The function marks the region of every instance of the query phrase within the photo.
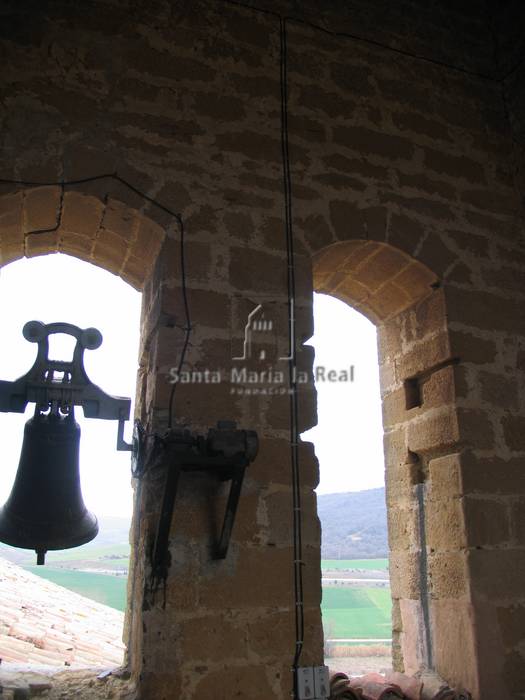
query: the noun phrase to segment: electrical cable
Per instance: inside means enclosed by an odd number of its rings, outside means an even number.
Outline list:
[[[74,180],[45,182],[0,178],[0,185],[5,184],[26,187],[53,186],[61,187],[61,207],[63,202],[65,187],[72,187],[107,179],[111,179],[120,183],[138,196],[173,218],[178,223],[180,234],[181,286],[185,323],[183,327],[185,334],[178,366],[178,376],[184,363],[192,332],[191,318],[187,292],[185,257],[185,228],[182,216],[151,197],[114,172]],[[168,427],[173,428],[175,390],[178,383],[174,382],[170,393],[168,413]],[[56,227],[48,230],[30,232],[35,233],[48,232],[58,230],[62,219],[58,220]],[[62,207],[59,212],[62,213]]]
[[[185,228],[182,216],[140,190],[116,173],[106,173],[100,175],[74,180],[54,182],[41,182],[0,178],[0,185],[14,185],[22,187],[57,186],[61,187],[59,216],[55,227],[31,232],[36,234],[57,231],[61,226],[65,189],[69,186],[76,186],[106,179],[111,179],[118,182],[143,199],[170,216],[178,223],[180,234],[181,286],[181,290],[186,324],[184,328],[185,334],[178,366],[178,376],[184,363],[192,331],[190,311],[187,294],[185,256]],[[175,392],[177,383],[173,383],[169,399],[168,422],[169,428],[173,428],[174,404]],[[138,479],[139,499],[141,494],[142,481],[147,469],[139,472],[132,469],[132,476]],[[166,599],[166,581],[164,581],[164,607]],[[133,588],[135,585],[135,579],[133,579]]]
[[[283,173],[283,187],[285,210],[285,222],[287,265],[289,348],[288,360],[290,395],[290,448],[292,475],[293,519],[293,560],[294,582],[295,624],[295,647],[292,667],[294,696],[298,698],[297,671],[304,643],[304,598],[302,569],[303,565],[302,554],[302,522],[298,444],[299,440],[296,350],[296,329],[295,268],[292,202],[292,187],[288,135],[288,67],[286,18],[280,18],[280,82],[281,104],[281,142]]]
[[[181,373],[190,339],[192,330],[190,313],[187,292],[186,276],[185,255],[185,230],[182,218],[179,218],[180,230],[180,253],[181,275],[181,284],[183,303],[186,321],[185,334],[183,345],[178,366],[177,377],[179,377]],[[174,401],[176,389],[178,383],[176,380],[172,385],[169,402],[168,425],[170,429],[173,428],[174,416]]]
[[[403,49],[399,49],[379,41],[351,33],[334,31],[310,21],[291,16],[283,16],[274,11],[252,5],[247,4],[238,0],[222,0],[227,4],[274,17],[286,23],[293,23],[308,27],[315,30],[337,38],[346,39],[366,44],[406,57],[422,61],[444,68],[492,82],[500,82],[509,76],[504,76],[499,78],[475,71],[443,61],[407,51]]]

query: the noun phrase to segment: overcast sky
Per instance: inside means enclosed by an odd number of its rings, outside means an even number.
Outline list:
[[[36,346],[23,338],[21,331],[26,320],[39,320],[45,323],[66,321],[84,328],[94,326],[102,332],[105,341],[99,349],[85,352],[85,365],[89,378],[109,394],[134,397],[136,376],[141,295],[117,277],[101,269],[65,255],[50,255],[15,262],[0,270],[0,379],[12,380],[26,373],[34,362]],[[314,441],[321,466],[321,480],[318,493],[360,490],[380,486],[384,484],[381,417],[375,327],[361,315],[340,301],[323,295],[315,295],[315,334],[311,342],[316,348],[316,363],[335,370],[347,370],[354,365],[354,382],[318,383],[319,426],[303,434],[303,439]],[[116,452],[117,422],[83,419],[82,410],[77,407],[76,418],[82,428],[81,451],[81,479],[85,504],[98,515],[130,516],[132,507],[129,453]],[[0,503],[4,502],[9,494],[18,464],[24,424],[34,411],[34,406],[29,406],[25,416],[0,413],[0,433],[2,440],[2,468],[0,472]],[[56,343],[56,360],[71,356],[72,345]]]
[[[303,439],[314,442],[320,463],[320,482],[317,493],[357,491],[384,485],[384,465],[376,333],[375,326],[363,316],[343,302],[327,295],[315,294],[314,299],[315,332],[310,342],[315,347],[316,355],[315,364],[339,370],[354,366],[354,382],[318,382],[316,386],[318,394],[318,425],[302,435]]]

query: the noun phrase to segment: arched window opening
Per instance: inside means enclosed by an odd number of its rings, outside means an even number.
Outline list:
[[[318,509],[322,531],[322,607],[326,662],[333,670],[355,673],[391,668],[392,632],[384,469],[383,435],[376,328],[368,319],[345,303],[326,294],[314,294],[315,333],[310,342],[315,348],[315,372],[318,407],[318,425],[301,436],[313,442],[320,465],[320,481],[317,489]]]
[[[1,588],[7,599],[3,607],[10,611],[0,630],[4,670],[9,662],[75,667],[110,667],[122,664],[124,649],[122,641],[129,555],[129,530],[133,505],[129,453],[116,451],[117,425],[115,421],[85,419],[81,408],[76,407],[75,417],[81,428],[80,453],[80,476],[84,503],[99,519],[99,535],[89,543],[77,548],[48,552],[45,566],[35,567],[35,552],[0,544]],[[94,327],[101,331],[104,343],[96,350],[85,352],[85,368],[90,380],[109,394],[134,398],[138,358],[141,294],[116,276],[96,266],[62,254],[55,254],[29,259],[21,259],[2,268],[0,272],[0,321],[2,330],[0,348],[1,379],[13,380],[25,374],[35,359],[35,345],[22,338],[22,328],[27,321],[38,320],[47,323],[63,321],[85,328]],[[25,423],[34,413],[34,404],[29,404],[25,414],[0,413],[3,454],[0,476],[0,506],[9,495],[17,471]],[[69,337],[56,335],[50,345],[50,358],[70,360],[73,348]],[[125,439],[130,442],[133,411],[132,403],[131,418],[126,427]],[[24,596],[31,598],[24,608]]]

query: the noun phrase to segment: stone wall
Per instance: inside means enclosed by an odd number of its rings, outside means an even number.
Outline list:
[[[451,682],[470,687],[476,699],[519,696],[524,670],[522,619],[524,566],[523,499],[524,352],[522,203],[515,148],[494,53],[494,26],[477,3],[369,2],[333,2],[319,11],[318,3],[262,2],[262,11],[232,2],[97,2],[80,8],[67,3],[2,3],[0,24],[3,77],[0,93],[2,178],[33,183],[75,182],[64,187],[0,184],[0,253],[4,264],[20,256],[62,251],[99,264],[143,290],[142,341],[138,387],[139,413],[149,430],[163,431],[168,421],[169,373],[180,357],[186,321],[181,287],[180,224],[167,210],[180,214],[184,223],[188,297],[193,328],[187,363],[196,370],[228,368],[242,343],[247,314],[260,303],[275,322],[272,347],[260,346],[276,364],[287,343],[287,263],[282,185],[279,14],[286,15],[290,150],[296,259],[298,366],[310,372],[313,355],[301,344],[312,334],[312,286],[354,305],[378,323],[384,415],[396,666],[411,672],[429,664]],[[260,433],[261,455],[249,469],[228,560],[212,562],[208,551],[225,496],[207,479],[185,478],[178,501],[170,545],[172,564],[164,593],[148,594],[148,550],[155,528],[164,471],[153,472],[137,485],[128,620],[129,661],[140,699],[178,700],[202,697],[288,698],[295,643],[288,395],[233,394],[229,382],[177,387],[175,418],[201,430],[226,417]],[[306,634],[301,664],[321,663],[319,532],[314,491],[318,476],[312,445],[301,444],[300,455],[302,489]],[[310,383],[298,393],[300,430],[315,424],[315,393]],[[518,116],[519,93],[509,78],[506,88]],[[513,47],[507,21],[497,31]]]

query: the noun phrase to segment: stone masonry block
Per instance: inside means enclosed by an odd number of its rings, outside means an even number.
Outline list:
[[[408,140],[398,136],[372,130],[362,127],[354,126],[356,127],[339,127],[334,129],[334,138],[335,142],[352,150],[368,155],[372,155],[380,157],[384,159],[393,160],[401,159],[408,160],[412,159],[414,152],[414,145]]]
[[[504,600],[521,599],[523,595],[523,582],[525,574],[525,549],[506,548],[504,549],[474,549],[469,552],[470,576],[475,585],[476,592],[482,599],[495,601]]]
[[[250,290],[268,293],[274,292],[283,293],[287,290],[286,261],[284,257],[247,248],[233,247],[231,251],[230,266],[230,278],[232,286],[237,289],[246,291]]]
[[[61,225],[61,231],[67,232],[76,235],[81,235],[91,239],[95,237],[100,226],[104,212],[104,205],[98,198],[73,191],[69,191],[64,193],[64,198]]]
[[[21,217],[24,195],[23,191],[0,195],[0,218],[10,214],[16,213]]]
[[[446,328],[446,316],[445,299],[442,287],[427,290],[431,293],[423,298],[413,308],[406,312],[407,320],[410,326],[410,332],[409,339],[415,341],[420,341],[428,337],[436,335],[441,332],[445,332]]]
[[[399,427],[394,430],[385,431],[383,441],[384,446],[385,460],[387,467],[387,471],[392,466],[404,464],[407,460],[408,452],[406,431],[404,427]]]
[[[229,329],[231,324],[232,302],[231,297],[225,293],[213,290],[206,290],[187,288],[188,302],[192,317],[197,325],[225,329]],[[171,321],[178,325],[185,325],[185,317],[182,290],[179,286],[164,286],[160,289],[161,299],[161,306],[160,310],[167,323]]]
[[[401,354],[403,350],[404,340],[402,333],[404,317],[400,315],[381,324],[377,329],[379,360],[381,364],[388,362],[392,362],[395,357]]]
[[[497,612],[498,620],[504,644],[509,648],[517,646],[522,642],[523,632],[525,628],[525,605],[522,603],[515,603],[510,605],[498,607]]]
[[[449,322],[466,326],[465,331],[470,333],[474,329],[479,329],[483,331],[501,331],[521,335],[525,334],[525,316],[522,312],[522,302],[509,296],[505,297],[498,294],[471,290],[448,285],[445,289],[447,301],[447,311]]]
[[[44,233],[35,233],[26,235],[25,250],[26,257],[31,257],[56,252],[59,245],[57,232],[48,232]]]
[[[93,262],[115,274],[119,274],[125,261],[128,248],[128,243],[122,238],[116,234],[106,229],[101,229],[98,237],[94,242],[92,254]]]
[[[426,233],[426,227],[415,219],[405,214],[393,213],[390,218],[390,223],[388,229],[387,240],[389,244],[411,255],[419,246],[420,241],[422,241]]]
[[[414,301],[419,300],[432,293],[432,284],[436,283],[437,279],[436,275],[431,271],[422,265],[418,265],[417,262],[413,262],[395,277],[396,285],[402,288],[410,299]]]
[[[33,189],[26,190],[24,198],[23,219],[23,227],[25,233],[29,233],[48,230],[56,228],[59,223],[62,193],[60,187],[50,186],[52,187],[40,187]]]
[[[134,239],[131,245],[131,254],[144,260],[145,269],[149,269],[159,254],[163,242],[165,237],[165,232],[159,225],[144,217],[137,217],[136,224],[136,231]]]
[[[383,418],[383,425],[385,429],[390,428],[398,424],[406,422],[412,415],[412,413],[407,411],[406,402],[406,396],[404,387],[401,387],[385,395],[382,402]]]
[[[356,278],[371,292],[375,292],[389,280],[408,268],[410,262],[407,255],[389,246],[378,246],[375,255],[367,259],[359,266],[359,270]]]
[[[442,677],[446,677],[451,686],[467,689],[474,693],[477,687],[478,663],[475,646],[475,640],[472,626],[473,606],[468,600],[453,599],[446,599],[432,600],[431,605],[433,656],[436,671]]]
[[[459,428],[462,444],[466,447],[472,447],[476,449],[491,449],[494,444],[494,432],[490,418],[490,413],[486,411],[474,409],[467,409],[459,408],[457,411]]]
[[[24,246],[22,242],[17,245],[13,244],[3,245],[0,244],[0,267],[8,264],[23,257],[24,255]]]
[[[414,504],[401,507],[390,504],[387,510],[389,547],[393,550],[397,552],[404,550],[410,550],[417,546],[419,539],[419,533],[418,528],[419,526],[417,509]]]
[[[516,499],[513,499],[510,505],[511,531],[514,543],[521,543],[525,542],[525,497],[521,497]]]
[[[476,382],[480,387],[482,400],[488,403],[492,406],[509,410],[517,410],[519,406],[519,400],[518,387],[515,376],[506,376],[500,373],[494,373],[480,370],[477,374]],[[525,429],[525,416],[522,421],[521,432]],[[525,450],[525,439],[522,446]],[[508,421],[508,415],[504,419]]]
[[[420,596],[419,565],[419,556],[417,552],[404,550],[390,552],[390,565],[391,593],[393,598],[402,598],[406,599],[419,600]]]
[[[23,246],[24,236],[22,224],[23,202],[23,193],[20,192],[0,197],[0,249],[5,255],[8,247],[12,249]]]
[[[461,598],[466,595],[468,589],[469,573],[467,565],[467,553],[458,551],[434,551],[429,554],[428,559],[428,572],[431,596],[435,599],[448,599]]]
[[[363,303],[369,295],[369,293],[365,286],[351,277],[350,275],[343,272],[338,272],[328,278],[326,282],[321,285],[316,285],[316,291],[319,292],[329,294],[344,301],[354,308]]]
[[[516,649],[513,650],[505,654],[504,675],[505,688],[514,695],[521,692],[522,685],[525,674],[525,656]]]
[[[489,364],[494,362],[498,353],[496,343],[494,340],[479,337],[472,333],[453,329],[449,330],[451,352],[453,356],[459,357],[462,362],[466,363],[485,364]]]
[[[463,500],[465,523],[467,534],[467,544],[471,547],[481,547],[506,544],[510,539],[510,531],[509,514],[507,504],[496,500],[471,496],[466,496]]]
[[[414,501],[414,491],[413,487],[420,481],[420,466],[418,462],[411,462],[406,459],[405,463],[399,464],[388,464],[385,472],[386,492],[387,505],[402,504]]]
[[[448,366],[442,368],[419,380],[422,405],[423,410],[427,410],[453,404],[456,397],[456,380],[457,368],[453,366]]]
[[[462,466],[461,462],[462,456],[459,452],[430,460],[428,466],[430,481],[430,497],[437,500],[457,498],[462,495]]]
[[[408,427],[408,446],[411,451],[419,454],[456,446],[459,441],[459,429],[457,417],[453,408],[447,408],[434,411],[417,420],[411,421]]]
[[[293,586],[292,549],[288,547],[283,548],[269,547],[256,547],[254,548],[244,548],[236,553],[234,547],[229,555],[228,566],[218,573],[216,565],[207,573],[202,573],[200,577],[199,605],[206,609],[219,611],[227,607],[245,610],[255,607],[274,607],[276,600],[281,601],[282,606],[293,605]],[[234,590],[232,584],[236,585]]]
[[[428,499],[425,506],[425,512],[427,544],[432,550],[443,551],[458,550],[465,547],[467,539],[465,531],[465,519],[462,500],[454,497],[446,499]]]
[[[146,266],[146,261],[143,259],[130,254],[127,256],[123,266],[121,269],[120,274],[123,280],[139,291],[142,291],[144,281],[150,271]]]
[[[314,281],[315,285],[328,278],[340,269],[346,265],[352,265],[356,255],[360,255],[359,251],[365,247],[366,242],[361,240],[355,241],[345,241],[331,244],[324,247],[313,255],[313,263]],[[365,255],[371,254],[371,245]]]
[[[90,260],[93,244],[93,240],[87,236],[66,231],[61,231],[59,242],[59,251],[86,260]]]
[[[214,248],[211,244],[198,241],[187,241],[184,247],[184,264],[188,286],[197,282],[205,282],[207,286],[212,286],[211,279],[215,273],[213,261]],[[158,254],[159,266],[159,282],[165,281],[171,286],[180,286],[182,274],[181,267],[180,242],[172,238],[164,238]],[[158,243],[158,229],[154,225],[153,229],[149,226],[143,226],[141,236],[136,242],[138,252],[141,245],[146,246],[147,240],[147,254],[152,261],[155,257]]]
[[[463,155],[455,155],[449,154],[441,150],[438,151],[434,149],[429,148],[425,150],[425,163],[429,170],[444,175],[448,178],[462,178],[473,183],[485,182],[485,174],[482,165],[477,161]]]
[[[522,457],[504,458],[497,456],[480,456],[468,449],[462,456],[461,460],[462,466],[462,480],[464,493],[483,494],[500,494],[513,495],[517,493],[525,493],[525,474]]]
[[[503,416],[501,421],[507,446],[512,451],[517,451],[521,452],[525,451],[525,416],[508,414]]]
[[[406,353],[396,360],[396,369],[399,380],[403,380],[422,373],[429,370],[437,365],[450,359],[450,345],[448,335],[444,332],[433,337],[429,337],[413,346],[413,349]]]
[[[209,671],[197,684],[194,697],[212,697],[216,700],[229,700],[234,697],[241,697],[246,688],[250,688],[250,700],[267,700],[275,694],[268,679],[271,669],[264,665],[250,665],[244,664],[240,666],[236,665],[229,668],[226,675],[223,669]],[[279,670],[278,675],[281,676],[282,670]]]
[[[364,313],[371,318],[376,317],[378,323],[398,314],[407,307],[411,305],[412,301],[405,291],[394,282],[388,282],[383,286],[374,294],[368,298],[360,305],[363,310],[369,309],[371,314]]]
[[[336,234],[336,236],[339,240],[358,239],[366,238],[366,234],[365,223],[362,212],[355,204],[345,200],[343,201],[334,200],[330,204],[330,218],[332,227]]]
[[[181,648],[181,657],[185,662],[200,663],[206,663],[219,661],[223,662],[228,659],[244,658],[248,652],[246,637],[246,624],[244,620],[236,620],[232,614],[226,611],[222,614],[193,616],[180,622],[179,637]]]

